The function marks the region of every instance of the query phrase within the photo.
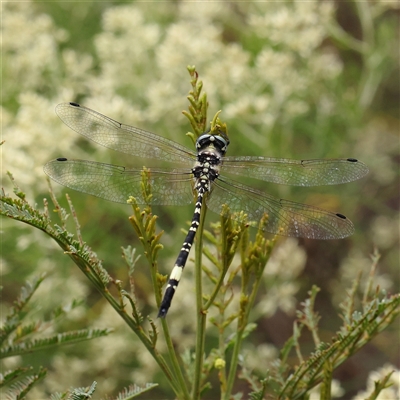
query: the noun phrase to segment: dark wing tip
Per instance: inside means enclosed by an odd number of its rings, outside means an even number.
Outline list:
[[[346,160],[349,162],[353,163],[356,165],[355,167],[358,173],[356,179],[362,178],[363,177],[368,174],[369,170],[367,166],[361,161],[355,158],[347,158]]]
[[[80,104],[73,102],[69,102],[70,105],[76,107],[80,107]]]
[[[343,221],[343,224],[339,232],[330,239],[343,239],[350,236],[354,234],[355,229],[353,223],[344,215],[340,213],[335,213],[336,217]]]
[[[337,216],[342,219],[347,219],[347,217],[342,214],[338,213],[336,213],[336,217]]]
[[[59,161],[67,161],[67,158],[63,157],[60,157],[55,160]]]

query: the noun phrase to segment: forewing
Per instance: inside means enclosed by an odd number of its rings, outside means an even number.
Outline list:
[[[352,222],[342,215],[330,212],[314,207],[286,200],[276,198],[235,182],[223,178],[214,181],[212,192],[207,201],[208,208],[220,214],[222,204],[227,204],[233,214],[242,211],[246,213],[250,222],[258,223],[264,214],[268,214],[268,219],[266,224],[264,230],[273,234],[278,234],[286,236],[301,237],[315,239],[339,239],[349,236],[355,231]]]
[[[142,185],[142,169],[128,169],[124,167],[82,160],[78,160],[57,159],[49,162],[44,166],[45,173],[58,183],[72,189],[111,201],[122,203],[126,203],[127,199],[131,196],[135,197],[139,204],[146,204],[143,194]],[[185,205],[193,202],[193,193],[191,183],[192,179],[190,174],[182,170],[161,170],[147,169],[148,173],[148,182],[150,186],[152,197],[149,203],[155,205]]]
[[[223,172],[231,174],[241,175],[266,181],[281,184],[297,186],[308,186],[331,185],[339,184],[353,181],[361,178],[368,173],[367,165],[353,158],[343,159],[309,160],[298,160],[258,157],[245,157],[225,157],[223,161]]]
[[[95,111],[75,103],[63,103],[56,106],[56,113],[65,124],[80,134],[93,141],[101,145],[121,152],[140,157],[147,158],[160,159],[167,161],[184,164],[192,162],[195,156],[193,152],[175,142],[161,137],[155,134],[127,125],[122,124]]]

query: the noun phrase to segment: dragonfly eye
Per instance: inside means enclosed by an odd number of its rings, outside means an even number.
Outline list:
[[[208,145],[214,140],[212,135],[205,133],[207,134],[202,134],[197,140],[196,142],[196,146],[199,150],[200,149]]]

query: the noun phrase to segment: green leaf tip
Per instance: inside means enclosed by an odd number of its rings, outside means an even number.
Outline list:
[[[219,110],[214,116],[211,122],[210,123],[210,133],[214,135],[216,134],[228,138],[228,133],[227,124],[222,122],[219,117],[219,114],[223,111]]]
[[[191,88],[187,97],[189,104],[188,111],[184,110],[182,112],[188,119],[193,129],[194,133],[188,135],[192,140],[194,145],[196,140],[200,135],[206,131],[207,112],[208,106],[207,96],[206,93],[202,93],[203,86],[203,82],[199,79],[199,75],[194,66],[188,66],[187,68],[191,78],[190,82]]]

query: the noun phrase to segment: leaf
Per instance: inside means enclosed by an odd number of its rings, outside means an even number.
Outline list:
[[[73,389],[71,393],[68,397],[68,400],[86,400],[91,398],[93,393],[94,393],[97,383],[95,380],[90,387],[88,387],[84,388],[84,387]]]
[[[141,387],[135,384],[123,389],[121,392],[119,392],[117,396],[112,398],[108,397],[105,398],[105,400],[129,400],[135,397],[137,397],[141,394],[149,391],[154,388],[158,386],[158,384],[150,383],[146,383],[145,387]]]
[[[47,372],[45,369],[41,368],[38,373],[24,378],[19,381],[12,384],[9,390],[8,389],[6,393],[4,398],[8,400],[23,399],[36,383],[37,383],[45,377]]]
[[[29,353],[40,350],[59,345],[75,343],[99,337],[106,336],[113,330],[107,329],[83,329],[85,330],[73,331],[54,335],[50,337],[37,339],[7,346],[0,349],[0,358],[3,358],[18,355]]]

